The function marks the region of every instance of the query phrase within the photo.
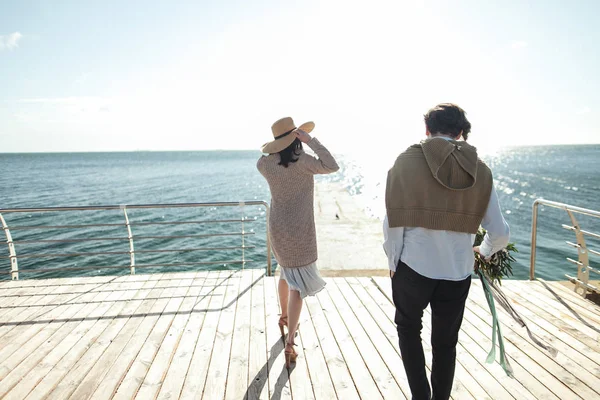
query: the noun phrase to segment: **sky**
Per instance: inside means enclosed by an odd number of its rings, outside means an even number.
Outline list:
[[[394,151],[424,138],[423,113],[439,102],[455,102],[466,110],[473,127],[469,141],[483,148],[530,145],[600,143],[600,79],[600,30],[596,19],[600,12],[599,1],[488,1],[314,0],[292,1],[275,0],[121,1],[28,1],[0,0],[0,152],[14,152],[253,149],[272,139],[271,124],[280,117],[292,116],[298,125],[310,119],[316,123],[314,135],[336,152],[374,153],[381,150]]]

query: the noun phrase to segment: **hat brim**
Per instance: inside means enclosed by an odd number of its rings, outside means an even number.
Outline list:
[[[296,138],[296,135],[291,134],[282,138],[274,140],[263,145],[261,149],[262,153],[272,154],[277,153],[283,150],[292,144]],[[310,121],[302,124],[296,129],[302,130],[308,133],[312,132],[315,126],[314,122]]]

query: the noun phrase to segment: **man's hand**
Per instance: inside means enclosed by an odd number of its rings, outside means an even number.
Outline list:
[[[390,270],[390,278],[394,278],[393,277],[395,273],[394,271]]]
[[[300,129],[296,129],[294,132],[294,133],[299,140],[304,143],[307,143],[312,139],[310,135],[306,132]]]
[[[482,259],[483,257],[485,261],[488,262],[491,260],[491,255],[490,257],[486,257],[480,252],[480,248],[479,246],[475,246],[474,248],[473,246],[473,251],[481,255]]]

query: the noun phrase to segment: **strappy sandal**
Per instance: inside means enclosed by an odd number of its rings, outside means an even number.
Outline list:
[[[291,362],[292,363],[296,363],[296,360],[298,356],[297,352],[293,348],[296,344],[293,342],[287,342],[286,345],[284,353],[285,357],[286,369],[290,369]]]
[[[287,316],[285,317],[280,317],[279,320],[278,324],[282,338],[286,338],[285,337],[284,327],[287,327],[288,323],[288,318]]]

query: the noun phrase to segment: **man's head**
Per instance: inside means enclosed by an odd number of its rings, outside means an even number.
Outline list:
[[[471,123],[467,120],[465,111],[457,105],[450,103],[441,103],[432,108],[424,115],[424,119],[427,129],[427,133],[433,136],[440,135],[447,135],[458,140],[462,136],[466,141],[471,128]]]

